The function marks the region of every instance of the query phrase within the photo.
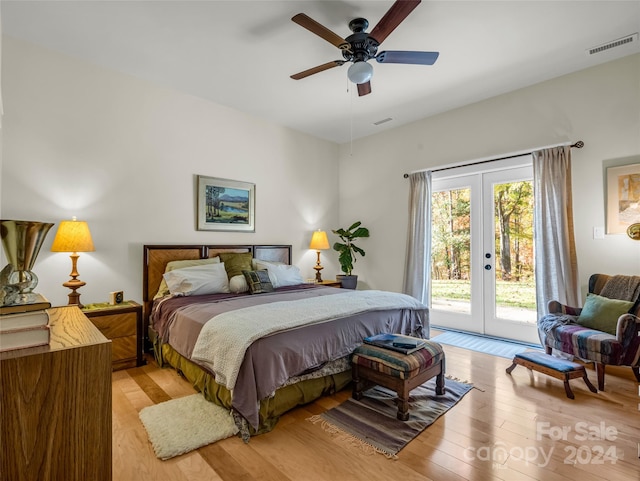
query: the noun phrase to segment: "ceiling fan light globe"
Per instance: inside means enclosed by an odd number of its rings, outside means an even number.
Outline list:
[[[359,61],[353,63],[349,68],[347,73],[348,79],[352,82],[356,84],[362,84],[367,82],[371,79],[373,72],[373,67],[365,61]]]

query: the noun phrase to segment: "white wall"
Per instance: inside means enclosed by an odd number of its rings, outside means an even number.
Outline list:
[[[603,162],[630,157],[640,159],[640,54],[639,54],[490,99],[357,141],[340,149],[340,223],[346,225],[359,219],[371,230],[371,238],[359,243],[368,255],[356,263],[355,270],[364,286],[398,291],[402,289],[406,244],[409,181],[403,178],[403,173],[453,163],[457,163],[570,141],[583,140],[586,145],[582,150],[572,149],[575,233],[581,283],[585,291],[589,275],[597,272],[613,274],[640,274],[640,242],[633,241],[625,235],[608,235],[602,240],[593,240],[593,226],[605,226],[605,209],[603,179]]]
[[[316,254],[306,249],[313,229],[331,229],[360,219],[373,235],[360,243],[368,254],[354,268],[365,287],[401,291],[407,228],[408,181],[402,177],[405,172],[569,141],[584,140],[585,148],[573,151],[574,206],[580,275],[583,289],[591,272],[640,273],[640,244],[620,234],[593,241],[592,227],[605,225],[603,174],[603,162],[640,155],[640,54],[474,104],[339,147],[221,106],[104,69],[4,36],[2,40],[2,92],[4,103],[0,213],[1,217],[56,222],[74,216],[89,221],[97,251],[81,255],[79,262],[80,278],[89,284],[81,289],[83,302],[106,301],[109,290],[124,289],[127,298],[141,300],[142,245],[146,243],[292,243],[295,263],[311,278]],[[198,232],[195,228],[194,176],[198,174],[255,182],[257,186],[256,233]],[[68,290],[60,285],[67,280],[71,262],[66,254],[48,252],[56,230],[51,231],[33,269],[40,278],[38,289],[56,304],[65,304]],[[322,253],[325,279],[338,272],[335,252]]]
[[[308,278],[314,276],[315,252],[307,250],[312,231],[318,228],[329,230],[338,226],[338,146],[197,98],[152,85],[137,78],[110,71],[4,36],[2,43],[2,88],[5,112],[2,127],[4,137],[1,188],[1,218],[56,222],[76,216],[89,222],[96,251],[79,255],[78,271],[87,285],[81,289],[83,303],[107,301],[109,291],[123,289],[127,298],[142,301],[142,245],[155,243],[270,244],[293,244],[293,260]],[[256,183],[256,233],[203,232],[195,230],[195,176],[199,174]],[[67,254],[49,252],[56,226],[50,232],[33,269],[40,279],[36,291],[48,297],[54,305],[66,304],[69,290],[60,285],[67,280],[72,265]],[[322,255],[326,279],[337,272],[336,255]]]

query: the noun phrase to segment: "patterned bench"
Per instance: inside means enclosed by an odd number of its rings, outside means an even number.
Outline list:
[[[554,357],[548,354],[532,351],[527,351],[515,355],[512,365],[505,370],[509,375],[517,365],[521,365],[531,370],[534,370],[561,380],[564,382],[565,391],[568,398],[574,399],[574,395],[569,384],[569,380],[581,377],[592,392],[597,392],[597,390],[588,379],[584,366],[578,363]]]
[[[437,342],[427,341],[425,347],[407,355],[392,350],[364,344],[355,349],[352,356],[353,398],[358,400],[362,398],[362,392],[374,385],[380,385],[396,392],[398,396],[398,409],[397,418],[403,421],[409,420],[409,395],[410,391],[436,375],[436,395],[444,394],[444,388],[445,356],[441,346]]]

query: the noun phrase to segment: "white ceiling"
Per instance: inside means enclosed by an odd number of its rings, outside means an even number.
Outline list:
[[[318,137],[342,143],[458,107],[640,51],[640,41],[590,56],[584,50],[640,31],[640,1],[541,1],[423,1],[383,43],[380,50],[439,50],[440,56],[434,66],[373,64],[372,94],[359,98],[346,80],[347,64],[295,82],[289,75],[342,57],[337,48],[289,20],[293,15],[303,12],[343,37],[349,36],[348,22],[357,16],[369,19],[370,30],[392,5],[393,0],[365,1],[168,1],[57,1],[1,0],[2,33],[106,67],[121,71],[282,124]],[[376,127],[372,123],[389,117],[394,120]]]

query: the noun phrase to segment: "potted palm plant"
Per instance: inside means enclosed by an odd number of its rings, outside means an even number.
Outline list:
[[[353,265],[356,261],[356,253],[365,257],[365,251],[353,243],[354,239],[369,237],[369,229],[362,227],[359,221],[352,224],[349,228],[345,229],[341,228],[336,230],[331,231],[338,236],[342,242],[335,242],[332,248],[339,253],[339,261],[343,275],[336,276],[336,279],[340,281],[343,288],[355,289],[357,284],[357,275],[352,275]]]

